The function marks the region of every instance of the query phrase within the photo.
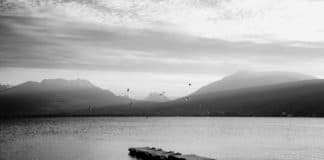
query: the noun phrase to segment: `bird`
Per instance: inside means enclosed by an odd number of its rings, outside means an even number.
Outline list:
[[[131,91],[129,90],[131,89],[127,88],[127,92]]]
[[[187,85],[190,87],[193,85],[190,83]]]
[[[91,106],[89,106],[89,112],[93,111],[92,110]]]

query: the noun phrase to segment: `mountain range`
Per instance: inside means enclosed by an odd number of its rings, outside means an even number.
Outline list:
[[[102,89],[93,85],[93,84],[86,80],[76,79],[78,80],[50,79],[46,79],[40,82],[26,82],[1,92],[0,93],[0,97],[1,115],[50,115],[69,114],[77,111],[83,109],[91,110],[98,106],[115,105],[127,104],[130,100],[126,97],[121,97],[114,95],[111,91]]]
[[[0,116],[46,116],[50,115],[55,116],[324,116],[324,80],[307,75],[297,73],[283,72],[255,72],[241,71],[225,77],[218,81],[213,82],[199,89],[195,92],[187,96],[173,100],[169,100],[162,94],[156,93],[152,93],[143,101],[134,100],[127,97],[123,97],[117,96],[110,91],[102,89],[85,80],[79,80],[49,79],[38,82],[28,82],[0,91],[0,103],[1,111]]]
[[[211,83],[198,89],[194,94],[200,94],[211,93],[215,92],[222,91],[237,89],[253,87],[277,84],[288,82],[300,81],[304,80],[317,79],[313,76],[298,73],[288,72],[258,72],[244,71],[240,71],[228,76],[227,76],[220,80]]]
[[[290,82],[279,84],[247,88],[217,92],[207,94],[193,95],[173,101],[171,101],[156,109],[151,113],[159,113],[159,115],[195,116],[199,115],[202,116],[274,116],[324,116],[324,80],[303,80],[305,81]]]

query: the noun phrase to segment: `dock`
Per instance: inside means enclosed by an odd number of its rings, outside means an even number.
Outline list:
[[[170,151],[164,151],[161,149],[156,148],[152,147],[135,147],[133,148],[129,148],[129,154],[130,156],[144,160],[215,160],[215,159],[204,157],[192,154],[190,154],[182,155],[181,153]]]

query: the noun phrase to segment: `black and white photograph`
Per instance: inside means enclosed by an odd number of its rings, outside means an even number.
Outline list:
[[[324,0],[0,0],[0,160],[324,160]]]

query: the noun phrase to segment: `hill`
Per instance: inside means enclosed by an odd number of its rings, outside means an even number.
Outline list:
[[[52,80],[39,82],[27,82],[4,91],[0,92],[0,103],[1,111],[0,116],[17,116],[21,115],[26,116],[52,115],[59,116],[76,116],[74,115],[93,116],[311,116],[324,117],[324,80],[320,79],[315,79],[260,86],[245,88],[226,90],[211,93],[199,94],[193,94],[189,96],[166,102],[135,101],[128,98],[115,96],[112,92],[98,88],[87,81],[79,80],[74,81],[60,80]]]
[[[294,82],[289,82],[280,84],[247,88],[223,91],[205,94],[193,95],[165,103],[161,106],[153,110],[148,112],[149,114],[166,115],[189,116],[189,115],[202,116],[324,116],[324,80],[318,80],[309,80]]]
[[[145,99],[145,101],[156,102],[165,102],[169,101],[169,98],[164,95],[164,93],[158,93],[152,92],[154,93],[150,93]]]
[[[9,115],[49,115],[68,114],[73,113],[81,109],[92,110],[92,109],[100,106],[113,105],[127,104],[130,100],[128,98],[116,96],[112,92],[108,90],[104,90],[97,87],[88,81],[79,79],[75,80],[53,79],[49,79],[39,82],[27,82],[11,88],[4,91],[0,92],[0,100],[1,112],[0,114],[4,116]]]
[[[209,84],[199,89],[195,92],[192,94],[201,94],[217,92],[221,91],[252,87],[269,85],[290,82],[305,80],[315,79],[315,77],[298,73],[288,72],[258,72],[244,71],[240,71],[228,76],[227,76],[220,80]]]

